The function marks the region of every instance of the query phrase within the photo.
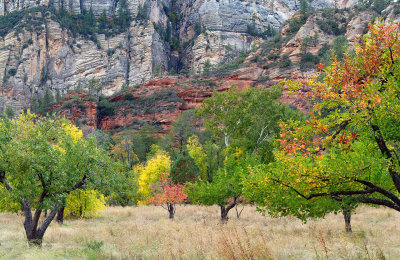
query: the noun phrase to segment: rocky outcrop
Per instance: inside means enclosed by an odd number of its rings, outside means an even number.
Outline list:
[[[203,0],[178,0],[177,5],[183,17],[179,31],[179,37],[182,43],[193,41],[185,51],[182,56],[182,63],[195,72],[202,71],[206,61],[209,60],[212,65],[220,64],[226,56],[228,51],[236,55],[242,51],[249,51],[251,46],[260,42],[260,38],[252,36],[248,34],[248,26],[252,24],[257,32],[262,33],[271,28],[278,30],[288,18],[292,17],[295,12],[299,10],[300,5],[300,1],[294,0],[282,0],[278,1],[274,0],[250,1],[216,0],[207,1]],[[316,9],[334,6],[334,2],[329,0],[311,1],[312,6]],[[196,24],[200,24],[205,33],[198,37],[195,36],[194,28]]]
[[[145,18],[132,20],[129,28],[106,35],[102,33],[96,33],[93,37],[77,34],[62,26],[47,8],[54,7],[56,11],[63,8],[72,13],[80,13],[91,10],[97,18],[105,11],[109,20],[118,13],[123,0],[0,0],[0,14],[6,14],[10,12],[38,6],[43,7],[28,15],[35,17],[35,23],[22,19],[21,23],[12,28],[0,41],[0,77],[3,81],[1,85],[0,108],[12,107],[16,112],[29,107],[32,97],[43,95],[44,89],[49,88],[54,95],[59,92],[63,95],[73,90],[86,89],[92,79],[98,80],[103,87],[100,93],[110,96],[126,88],[137,89],[131,93],[140,98],[160,90],[170,89],[186,103],[175,100],[171,103],[158,100],[152,105],[169,108],[151,115],[128,112],[133,109],[122,106],[118,108],[118,119],[105,117],[95,123],[107,129],[123,128],[138,120],[160,124],[165,130],[170,122],[169,117],[174,118],[180,111],[197,105],[201,97],[207,97],[214,86],[207,86],[211,89],[204,90],[204,86],[190,83],[191,87],[182,88],[178,79],[168,78],[178,84],[173,86],[156,83],[152,85],[142,84],[156,77],[163,76],[169,71],[190,70],[196,73],[202,72],[207,62],[212,66],[234,59],[243,51],[253,50],[245,67],[222,78],[212,79],[218,81],[217,88],[221,91],[235,85],[239,88],[245,88],[252,85],[271,84],[288,77],[293,73],[301,73],[305,76],[315,73],[312,68],[305,71],[298,68],[303,39],[309,36],[318,35],[316,42],[308,51],[313,54],[317,54],[320,47],[331,43],[336,36],[325,33],[317,23],[320,13],[311,16],[295,35],[275,50],[281,56],[287,54],[294,65],[282,68],[273,61],[267,59],[268,54],[261,51],[253,51],[265,40],[261,35],[268,30],[279,30],[288,18],[292,17],[301,8],[299,0],[164,0],[127,0],[126,4],[133,18],[144,13]],[[357,35],[361,34],[374,13],[367,11],[350,17],[351,10],[336,15],[347,20],[339,25],[347,27],[346,36],[352,44],[357,42]],[[351,7],[356,1],[350,0],[315,0],[310,2],[313,8],[336,7]],[[254,62],[250,61],[258,55],[263,56],[260,61]],[[254,32],[249,34],[249,24]],[[145,93],[141,93],[141,88],[146,88]],[[285,37],[285,26],[281,34]]]
[[[45,88],[49,88],[54,94],[58,91],[63,95],[74,89],[86,88],[90,79],[98,79],[104,87],[103,94],[110,95],[120,90],[124,84],[134,85],[149,80],[152,75],[153,67],[157,64],[162,64],[164,68],[168,70],[168,49],[150,23],[140,25],[134,21],[127,32],[108,38],[104,35],[98,34],[99,45],[81,36],[74,37],[57,22],[49,18],[50,13],[45,19],[41,30],[30,32],[25,29],[19,33],[12,31],[2,39],[0,37],[0,77],[3,81],[2,88],[4,94],[0,98],[0,105],[13,107],[15,111],[29,107],[29,101],[33,95],[41,95]]]

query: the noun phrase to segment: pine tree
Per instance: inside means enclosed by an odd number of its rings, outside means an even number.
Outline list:
[[[41,101],[40,108],[40,112],[41,114],[45,114],[50,106],[51,106],[54,101],[54,98],[49,89],[50,88],[46,88],[44,94],[43,99]]]

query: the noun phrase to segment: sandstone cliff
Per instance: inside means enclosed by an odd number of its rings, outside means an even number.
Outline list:
[[[11,106],[16,112],[28,107],[33,96],[41,96],[47,87],[55,95],[57,91],[63,95],[74,89],[85,88],[93,77],[99,79],[104,86],[103,93],[109,95],[118,91],[124,86],[132,86],[148,81],[154,76],[183,70],[197,72],[202,71],[207,60],[213,67],[229,56],[236,57],[243,51],[249,51],[254,44],[259,44],[262,40],[261,34],[267,30],[278,30],[300,7],[300,1],[296,0],[241,1],[237,0],[166,0],[162,1],[132,0],[0,0],[0,15],[9,15],[18,12],[22,13],[21,18],[17,23],[12,25],[4,36],[0,36],[0,79],[3,79],[0,101],[0,108]],[[64,24],[62,19],[53,19],[58,11],[65,10],[73,14],[87,14],[90,10],[98,19],[104,11],[110,21],[117,16],[125,2],[132,18],[145,14],[145,20],[134,19],[126,30],[110,34],[94,33],[97,35],[88,37],[74,33]],[[316,9],[335,5],[333,0],[312,0],[312,6]],[[248,25],[253,25],[255,30],[259,35],[249,35]],[[342,6],[351,6],[351,2],[342,2]]]
[[[362,9],[354,7],[355,1],[312,0],[307,16],[299,13],[300,1],[284,0],[239,1],[235,0],[166,0],[162,1],[134,0],[103,0],[99,1],[79,0],[44,0],[38,1],[0,0],[0,13],[18,18],[17,22],[5,29],[0,26],[0,77],[3,81],[1,87],[0,108],[12,107],[16,112],[29,107],[33,97],[43,97],[46,88],[55,96],[57,92],[65,99],[51,108],[89,130],[98,127],[106,130],[121,131],[125,129],[138,129],[144,125],[153,125],[161,132],[167,131],[182,111],[198,106],[203,99],[212,95],[213,90],[223,91],[234,85],[239,89],[260,85],[272,85],[293,75],[308,76],[316,72],[315,64],[325,61],[322,57],[338,37],[346,37],[351,48],[365,31],[368,23],[379,15],[372,8]],[[93,96],[85,94],[81,90],[89,90],[93,79],[102,87],[98,93],[109,97],[103,100],[112,109],[112,113],[104,113],[98,100],[93,100]],[[66,15],[72,19],[94,20],[97,28],[86,33],[81,22],[76,29],[61,15]],[[307,102],[295,96],[289,97],[285,95],[283,101],[304,110],[308,109]],[[132,18],[129,26],[115,27],[121,14],[128,10]],[[381,13],[387,21],[398,15],[398,5],[392,5]],[[100,29],[101,18],[107,19],[107,28]],[[281,33],[272,37],[274,31]],[[168,76],[176,73],[180,76]]]

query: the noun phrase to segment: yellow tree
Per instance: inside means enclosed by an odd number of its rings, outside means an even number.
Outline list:
[[[151,151],[152,156],[143,164],[136,166],[135,170],[137,174],[138,178],[138,192],[142,200],[138,203],[146,203],[145,201],[152,196],[152,189],[154,184],[160,181],[162,173],[169,173],[171,165],[170,157],[168,153],[161,149],[157,145],[153,145],[152,148],[152,153]]]
[[[187,149],[189,153],[189,155],[193,158],[200,169],[200,175],[203,180],[207,180],[207,167],[208,169],[207,157],[206,153],[204,151],[202,144],[201,144],[197,135],[192,135],[188,140],[187,145]]]

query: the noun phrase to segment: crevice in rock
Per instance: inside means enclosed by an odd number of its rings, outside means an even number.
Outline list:
[[[111,11],[111,15],[114,14],[117,9],[118,1],[119,0],[113,0],[112,10]]]
[[[84,7],[83,0],[81,0],[79,1],[80,9],[80,13],[83,13]]]
[[[129,85],[130,71],[131,53],[131,32],[129,28],[127,29],[126,44],[126,57],[127,61],[125,75],[125,83],[128,87]]]

